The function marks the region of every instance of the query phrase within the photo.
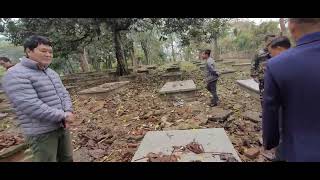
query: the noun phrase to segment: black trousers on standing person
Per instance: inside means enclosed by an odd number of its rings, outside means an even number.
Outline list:
[[[212,95],[211,104],[216,105],[218,103],[219,99],[217,93],[217,80],[213,81],[212,81],[207,84],[207,88],[208,90]]]
[[[285,161],[284,159],[284,155],[281,153],[283,152],[282,148],[282,126],[283,128],[282,121],[282,107],[280,107],[279,110],[279,128],[280,138],[278,147],[275,148],[275,159],[272,161],[277,162],[281,162]],[[264,81],[263,79],[259,79],[259,90],[261,106],[263,109],[263,99],[264,85]]]

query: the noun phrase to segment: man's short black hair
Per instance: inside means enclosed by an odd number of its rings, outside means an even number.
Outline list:
[[[0,61],[9,62],[11,63],[10,59],[6,57],[0,57]]]
[[[51,43],[48,38],[47,38],[43,36],[35,35],[33,35],[26,39],[26,41],[24,43],[24,52],[25,50],[25,53],[27,48],[31,50],[32,52],[37,46],[42,44],[45,45],[51,46]]]
[[[291,45],[289,38],[285,36],[280,36],[275,38],[271,41],[270,46],[271,48],[282,47],[288,49],[292,46]]]
[[[202,51],[209,56],[210,56],[211,52],[211,50],[209,49],[205,49],[207,50]]]
[[[320,18],[289,18],[289,21],[292,22],[299,24],[308,23],[312,24],[316,24],[320,23]]]

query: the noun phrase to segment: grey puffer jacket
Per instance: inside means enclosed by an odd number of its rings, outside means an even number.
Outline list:
[[[15,110],[18,117],[19,124],[26,136],[31,136],[46,133],[57,129],[62,126],[62,120],[64,120],[67,112],[72,112],[72,102],[69,94],[63,85],[59,76],[56,72],[49,68],[42,70],[39,69],[36,62],[27,58],[22,58],[20,63],[9,69],[3,78],[3,86],[4,90]]]
[[[214,61],[210,56],[207,60],[206,65],[205,71],[206,75],[206,79],[207,83],[214,82],[212,81],[217,81],[219,76],[219,75],[216,70],[215,66]]]

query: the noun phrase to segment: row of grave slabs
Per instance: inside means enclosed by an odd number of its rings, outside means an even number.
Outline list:
[[[224,129],[220,128],[211,128],[209,129],[177,130],[169,131],[150,131],[146,134],[134,156],[131,162],[213,162],[239,162],[241,161],[238,155]],[[169,82],[166,82],[159,92],[162,97],[168,100],[178,99],[184,101],[194,101],[195,94],[197,90],[196,86],[193,80],[175,81],[169,81],[171,80],[180,79],[181,75],[179,64],[177,63],[166,69],[167,73],[163,75]],[[94,96],[99,99],[104,97],[114,92],[119,91],[131,81],[120,81],[118,82],[107,83],[78,92],[79,96]],[[199,63],[198,66],[204,65]]]

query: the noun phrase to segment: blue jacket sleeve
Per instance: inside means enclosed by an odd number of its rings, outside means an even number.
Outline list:
[[[271,73],[268,64],[267,67],[264,78],[264,84],[263,105],[263,116],[262,120],[263,138],[263,145],[265,149],[269,150],[277,146],[278,146],[279,142],[280,135],[279,134],[279,119],[280,97],[280,92],[278,87]]]

